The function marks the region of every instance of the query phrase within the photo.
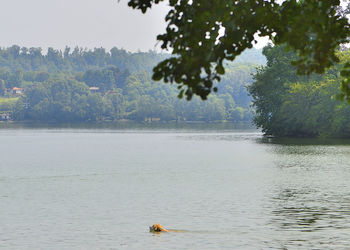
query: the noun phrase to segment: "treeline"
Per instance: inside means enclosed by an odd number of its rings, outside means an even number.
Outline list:
[[[286,52],[284,47],[275,47],[269,46],[263,49],[263,53],[267,59],[267,65],[259,69],[255,75],[253,84],[249,87],[249,91],[252,96],[256,114],[254,120],[255,124],[263,130],[267,135],[294,137],[350,137],[350,104],[339,100],[340,86],[342,79],[340,72],[341,65],[350,62],[350,51],[346,49],[339,51],[340,63],[329,69],[324,75],[297,76],[295,68],[289,63],[298,58],[291,52]]]
[[[155,51],[132,53],[128,52],[122,49],[114,48],[108,51],[103,48],[97,48],[90,50],[77,47],[73,49],[66,46],[65,51],[49,48],[45,54],[42,48],[29,48],[13,45],[12,47],[0,49],[0,68],[6,71],[15,72],[33,72],[35,71],[53,73],[62,72],[84,72],[89,69],[96,68],[102,68],[110,66],[115,66],[122,70],[128,69],[133,72],[146,71],[151,71],[154,65],[161,60],[167,57],[169,55],[153,52]]]
[[[0,68],[0,112],[8,112],[13,120],[22,121],[59,122],[110,121],[125,119],[139,121],[251,121],[252,115],[250,106],[251,100],[246,91],[246,87],[252,80],[251,74],[255,69],[255,64],[228,64],[226,70],[227,74],[223,78],[220,84],[218,93],[211,95],[208,101],[204,102],[196,98],[189,102],[178,98],[178,92],[176,86],[152,81],[150,70],[163,55],[151,52],[147,53],[128,53],[124,51],[115,49],[114,53],[96,49],[92,51],[81,50],[67,54],[57,51],[49,51],[47,56],[37,52],[40,63],[32,65],[34,59],[27,60],[35,50],[24,53],[21,48],[12,47],[1,51],[0,55],[3,65],[13,65]],[[128,56],[116,59],[117,51]],[[15,65],[19,66],[18,70],[13,70]],[[25,63],[29,64],[27,68],[23,67]],[[139,54],[143,54],[142,61]],[[114,61],[109,61],[112,57]]]
[[[42,48],[38,47],[27,48],[14,45],[7,48],[0,48],[0,69],[12,72],[32,72],[36,71],[41,72],[55,73],[60,72],[84,72],[90,69],[103,68],[111,66],[115,66],[121,70],[128,70],[131,72],[137,72],[146,71],[151,72],[154,66],[159,62],[169,56],[167,53],[158,53],[154,51],[131,53],[123,49],[119,49],[115,47],[109,50],[102,48],[96,48],[92,50],[76,47],[74,48],[66,47],[63,51],[51,48],[44,52]],[[248,63],[259,65],[264,64],[266,61],[259,50],[253,48],[244,52],[235,61],[241,64]]]

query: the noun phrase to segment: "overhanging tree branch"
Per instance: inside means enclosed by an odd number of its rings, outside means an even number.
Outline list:
[[[220,76],[225,73],[223,65],[224,60],[233,60],[246,49],[251,48],[254,41],[254,35],[267,36],[277,45],[286,44],[287,48],[297,52],[298,60],[293,62],[299,74],[323,73],[326,69],[339,61],[336,52],[340,45],[349,42],[350,32],[349,21],[341,5],[339,0],[287,0],[280,3],[274,0],[267,1],[263,0],[169,0],[170,10],[166,17],[167,24],[166,33],[157,37],[163,49],[171,49],[173,56],[161,62],[154,68],[153,79],[178,84],[180,98],[184,93],[189,100],[195,93],[205,100],[212,91],[216,91],[213,83],[220,80]],[[130,0],[128,5],[145,13],[153,4],[157,4],[163,0]],[[350,65],[346,64],[342,74],[346,77],[342,86],[343,98],[350,100]]]

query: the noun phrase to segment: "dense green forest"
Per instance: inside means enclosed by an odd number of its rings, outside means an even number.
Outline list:
[[[267,62],[266,66],[260,67],[255,74],[253,84],[249,87],[249,91],[253,98],[253,104],[256,114],[254,120],[255,124],[263,130],[267,135],[299,137],[350,137],[350,105],[343,101],[339,100],[340,88],[343,78],[340,73],[341,69],[345,63],[350,63],[350,50],[346,48],[339,50],[340,63],[327,70],[326,74],[318,75],[300,76],[296,74],[296,69],[290,63],[298,57],[291,52],[286,52],[283,46],[274,47],[268,46],[264,48],[263,53],[267,57]]]
[[[73,49],[67,48],[63,51],[48,48],[47,53],[43,53],[41,48],[22,48],[18,46],[0,49],[0,118],[5,119],[8,114],[14,121],[69,122],[129,120],[144,121],[251,121],[252,115],[250,106],[251,100],[247,93],[246,88],[252,81],[252,75],[257,65],[265,64],[265,59],[259,50],[253,49],[244,53],[238,58],[238,62],[226,64],[226,74],[221,80],[218,93],[212,94],[205,103],[197,97],[189,102],[178,98],[178,91],[176,86],[159,82],[153,82],[151,78],[151,71],[156,63],[167,57],[167,54],[162,54],[151,51],[147,52],[130,53],[116,48],[107,51],[101,47],[91,50],[77,48]]]

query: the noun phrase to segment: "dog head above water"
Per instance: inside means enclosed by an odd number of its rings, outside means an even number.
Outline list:
[[[149,227],[151,233],[152,232],[167,232],[169,231],[165,229],[159,224],[153,224],[153,225]]]

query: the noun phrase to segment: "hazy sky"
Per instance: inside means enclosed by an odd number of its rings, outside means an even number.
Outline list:
[[[165,26],[164,18],[168,8],[164,5],[154,7],[148,14],[144,14],[127,6],[127,0],[122,0],[119,2],[116,0],[0,0],[1,5],[0,24],[0,30],[1,38],[0,47],[9,46],[15,44],[29,47],[34,46],[63,48],[67,45],[72,46],[79,46],[91,48],[96,47],[103,47],[110,48],[115,46],[124,48],[132,51],[153,49],[156,43],[156,34],[164,32]]]
[[[73,47],[77,46],[90,48],[99,47],[104,47],[109,49],[114,46],[131,51],[135,51],[139,50],[144,51],[155,48],[157,34],[164,33],[165,27],[164,18],[168,9],[165,4],[153,7],[149,13],[144,14],[127,6],[128,0],[89,0],[0,0],[1,5],[0,24],[0,32],[1,36],[0,47],[6,47],[15,44],[28,47],[51,47],[63,49],[67,45]]]

